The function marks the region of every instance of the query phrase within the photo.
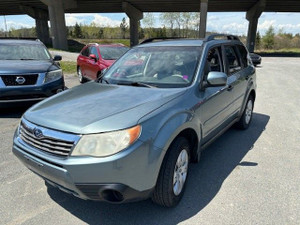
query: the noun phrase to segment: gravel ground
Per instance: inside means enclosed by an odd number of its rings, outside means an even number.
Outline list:
[[[72,61],[76,62],[77,58],[77,57],[79,53],[75,53],[63,51],[50,50],[50,52],[52,56],[56,55],[60,55],[62,56],[62,60],[65,61]]]
[[[168,224],[246,224],[300,224],[300,203],[299,199],[300,183],[300,150],[299,146],[300,126],[300,73],[300,58],[263,58],[263,65],[257,68],[258,89],[252,124],[247,131],[231,129],[205,150],[200,163],[191,166],[189,181],[182,201],[176,208],[166,209],[155,205],[149,200],[136,203],[117,205],[81,200],[53,188],[46,188],[42,179],[31,172],[12,154],[11,150],[13,133],[24,110],[19,109],[0,112],[0,141],[1,145],[0,164],[0,224],[28,224],[32,225],[47,224]],[[79,84],[75,76],[66,76],[66,82],[69,87]]]

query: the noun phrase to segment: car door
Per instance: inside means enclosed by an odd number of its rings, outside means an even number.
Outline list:
[[[224,45],[224,50],[227,68],[228,80],[229,89],[231,94],[230,103],[229,101],[230,107],[230,116],[235,117],[237,116],[241,108],[244,98],[247,87],[247,80],[249,77],[247,76],[247,72],[244,64],[241,58],[241,55],[237,47],[237,45]]]
[[[98,59],[99,61],[99,56],[97,48],[94,46],[90,46],[89,49],[90,49],[90,53],[89,55],[93,54],[95,55],[97,59],[96,60],[90,57],[88,57],[86,63],[87,61],[86,68],[87,66],[86,73],[86,77],[91,80],[95,80],[97,78],[97,74],[99,70]]]
[[[88,68],[87,67],[88,59],[90,52],[89,46],[85,46],[87,47],[84,47],[80,54],[78,58],[78,65],[80,66],[82,74],[86,77]]]
[[[225,85],[220,87],[213,87],[209,86],[201,89],[199,92],[199,102],[201,103],[199,107],[196,111],[197,116],[200,118],[202,129],[202,141],[203,145],[206,142],[219,132],[228,122],[231,109],[229,105],[231,96],[230,90],[228,90],[229,85]],[[206,83],[206,80],[209,72],[213,71],[220,72],[226,72],[225,69],[224,54],[222,54],[222,46],[217,46],[208,50],[205,59],[205,64],[204,69],[202,73],[202,84]]]

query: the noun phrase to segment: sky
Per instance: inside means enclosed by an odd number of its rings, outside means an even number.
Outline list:
[[[239,12],[235,13],[233,12],[227,13],[208,13],[207,26],[207,31],[223,33],[229,33],[237,35],[242,35],[247,34],[248,22],[245,18],[245,12]],[[263,13],[259,19],[258,30],[263,35],[272,24],[276,31],[282,30],[283,32],[297,34],[295,33],[300,33],[300,13]],[[89,24],[92,22],[100,26],[119,26],[123,17],[124,17],[128,20],[126,14],[122,13],[77,13],[73,14],[65,14],[66,22],[67,26],[75,25],[76,22],[80,24]],[[35,26],[35,20],[26,15],[19,15],[15,16],[5,16],[8,30],[12,28],[19,28],[24,27],[29,28]],[[153,13],[156,20],[155,27],[161,27],[164,25],[159,20],[160,13]],[[0,29],[5,30],[4,16],[0,16]]]

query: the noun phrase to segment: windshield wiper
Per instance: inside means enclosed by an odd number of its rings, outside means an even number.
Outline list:
[[[144,87],[152,88],[156,88],[156,86],[150,85],[145,83],[139,82],[131,82],[127,83],[116,83],[119,85],[127,85],[131,86]]]
[[[22,58],[18,60],[36,60],[38,59],[27,58],[29,59],[25,58]]]

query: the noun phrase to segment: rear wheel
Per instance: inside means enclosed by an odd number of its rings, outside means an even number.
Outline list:
[[[250,96],[247,101],[246,106],[242,115],[240,119],[236,124],[238,128],[243,129],[247,129],[249,126],[252,120],[253,111],[254,103],[254,98],[251,96]]]
[[[79,80],[80,83],[84,83],[87,81],[86,77],[85,79],[82,73],[81,69],[78,65],[77,72]]]
[[[190,148],[189,143],[184,137],[179,137],[173,142],[168,151],[163,162],[159,175],[155,189],[152,197],[152,201],[160,205],[167,207],[172,207],[177,205],[181,199],[183,195],[185,188],[186,181],[188,176],[188,171],[190,159]]]

